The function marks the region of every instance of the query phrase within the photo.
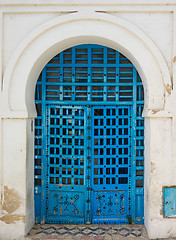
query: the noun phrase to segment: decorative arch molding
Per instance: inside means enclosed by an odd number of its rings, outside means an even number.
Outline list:
[[[119,51],[130,59],[137,69],[142,79],[145,92],[145,110],[156,110],[154,111],[164,110],[165,98],[171,91],[171,81],[169,71],[166,63],[162,55],[159,50],[148,36],[135,26],[128,22],[120,18],[104,13],[87,13],[73,13],[66,15],[57,17],[39,26],[23,40],[14,53],[5,71],[2,97],[3,99],[3,116],[23,118],[32,118],[36,116],[34,97],[36,81],[41,71],[47,62],[55,55],[67,48],[80,44],[101,44]]]

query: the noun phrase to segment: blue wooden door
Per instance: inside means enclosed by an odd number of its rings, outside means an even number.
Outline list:
[[[129,200],[131,197],[130,189],[131,155],[132,138],[131,119],[131,106],[108,106],[104,107],[92,107],[92,144],[91,148],[92,150],[91,173],[91,187],[92,191],[91,196],[92,223],[110,223],[112,224],[127,223],[128,221],[126,217],[130,214],[129,209]]]
[[[63,223],[85,223],[86,215],[86,202],[87,196],[86,185],[86,151],[87,153],[86,144],[86,129],[87,125],[86,108],[78,106],[74,107],[63,107],[56,105],[49,105],[46,110],[47,112],[46,116],[47,120],[46,124],[47,128],[46,133],[47,137],[46,154],[46,162],[44,167],[46,170],[45,182],[46,181],[46,222]]]
[[[143,181],[144,159],[143,153],[144,147],[144,122],[142,117],[143,101],[143,89],[141,80],[133,64],[123,55],[112,49],[97,45],[81,45],[66,50],[53,58],[44,68],[38,80],[36,90],[36,106],[38,115],[35,121],[35,208],[36,222],[43,223],[74,223],[78,224],[91,223],[121,224],[128,223],[128,219],[132,218],[135,223],[143,223]]]

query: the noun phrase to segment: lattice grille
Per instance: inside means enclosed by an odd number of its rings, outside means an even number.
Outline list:
[[[117,185],[122,184],[128,184],[128,172],[130,153],[129,149],[131,144],[130,139],[131,139],[130,124],[131,124],[130,119],[131,111],[130,107],[123,106],[123,107],[118,106],[114,107],[110,107],[93,107],[92,110],[92,148],[92,168],[93,184],[98,190],[105,189],[109,189],[109,185],[111,190],[117,189]]]
[[[68,107],[52,105],[47,107],[47,160],[48,180],[46,183],[47,192],[46,193],[46,208],[47,206],[46,217],[47,221],[53,223],[85,223],[85,203],[87,194],[86,189],[85,175],[86,167],[86,158],[87,154],[86,147],[86,133],[85,129],[87,125],[86,122],[86,114],[85,107],[75,106]]]
[[[49,134],[48,136],[49,140],[48,144],[49,160],[49,167],[50,165],[49,174],[50,179],[49,182],[50,184],[73,185],[84,185],[85,150],[84,150],[86,146],[85,141],[85,124],[84,120],[85,116],[85,112],[84,109],[75,108],[55,107],[49,107]]]
[[[129,163],[131,160],[130,152],[131,144],[131,107],[127,106],[107,106],[105,107],[99,106],[97,107],[92,107],[92,175],[93,201],[92,207],[93,211],[93,223],[104,222],[113,217],[114,224],[115,222],[119,222],[119,217],[124,218],[129,213],[128,200],[130,197],[129,172],[131,167]],[[122,190],[119,192],[114,190],[118,189]]]
[[[92,187],[97,188],[97,195],[101,195],[98,191],[102,187],[103,191],[111,191],[111,194],[107,193],[105,197],[101,197],[107,202],[110,196],[109,204],[115,198],[118,202],[123,197],[123,204],[130,206],[123,209],[124,215],[119,221],[115,220],[106,220],[107,223],[126,223],[125,214],[129,213],[140,222],[143,217],[143,209],[141,204],[143,196],[144,150],[144,120],[142,117],[142,112],[144,100],[144,94],[141,80],[136,70],[130,61],[124,56],[115,50],[105,47],[97,45],[81,45],[66,50],[55,56],[44,68],[38,80],[36,90],[36,106],[38,115],[35,121],[35,191],[36,221],[41,223],[41,215],[46,213],[46,221],[57,223],[70,223],[70,219],[61,217],[58,221],[56,217],[64,206],[60,197],[66,198],[68,202],[68,211],[74,211],[73,206],[69,205],[81,188],[80,199],[83,198],[85,205],[81,205],[78,200],[76,204],[83,207],[85,212],[72,222],[78,223],[91,222],[90,216],[92,199],[97,199],[90,193]],[[94,223],[99,223],[99,219],[94,219]],[[109,210],[104,206],[102,211]],[[69,191],[69,198],[67,198],[67,191]],[[79,214],[75,209],[75,216]],[[94,166],[90,167],[91,161]],[[92,185],[89,181],[93,179]],[[48,182],[46,185],[46,178]]]
[[[59,54],[54,60],[49,62],[45,67],[46,75],[46,100],[57,101],[66,101],[71,102],[75,101],[88,102],[102,102],[100,101],[109,102],[130,102],[134,100],[133,88],[134,78],[133,79],[134,68],[130,61],[118,52],[108,48],[95,45],[83,45],[80,47],[74,47]]]

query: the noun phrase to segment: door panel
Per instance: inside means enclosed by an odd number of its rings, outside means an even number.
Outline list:
[[[121,191],[94,191],[93,194],[93,198],[92,205],[93,211],[92,223],[95,224],[111,224],[128,223],[126,217],[129,213],[128,206],[128,192],[125,190]]]
[[[121,222],[126,223],[127,221],[126,217],[129,213],[129,193],[130,183],[131,161],[131,106],[115,106],[97,107],[93,106],[92,111],[92,163],[91,167],[92,173],[91,183],[92,185],[91,189],[92,203],[91,207],[92,211],[92,223],[117,223]]]
[[[47,111],[47,149],[46,153],[47,155],[46,176],[47,180],[46,191],[46,222],[67,223],[85,223],[85,212],[86,208],[85,204],[86,200],[86,191],[87,179],[85,178],[86,164],[86,117],[86,111],[84,107],[70,107],[52,106],[48,106]]]
[[[45,178],[47,179],[45,190],[46,190],[46,222],[59,223],[109,223],[107,224],[127,223],[126,217],[129,213],[131,158],[131,106],[98,106],[87,107],[73,106],[66,107],[52,105],[47,107],[46,120],[46,132],[47,136],[46,145],[46,174]],[[90,209],[91,211],[91,220],[90,217]],[[89,138],[89,130],[91,134]]]

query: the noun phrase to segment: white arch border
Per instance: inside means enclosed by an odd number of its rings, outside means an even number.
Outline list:
[[[36,117],[34,98],[35,86],[38,77],[42,69],[45,65],[53,56],[67,48],[80,44],[87,44],[92,43],[105,45],[119,51],[128,57],[136,67],[142,79],[145,92],[145,109],[158,111],[164,109],[165,98],[171,91],[171,81],[168,68],[164,58],[159,50],[148,36],[134,25],[120,18],[108,14],[107,13],[74,13],[57,17],[39,26],[24,39],[18,47],[11,58],[5,70],[3,85],[3,115],[8,115],[8,117]]]

